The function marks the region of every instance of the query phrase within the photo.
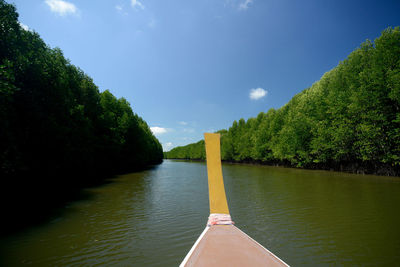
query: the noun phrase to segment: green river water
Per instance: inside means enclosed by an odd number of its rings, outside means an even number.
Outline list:
[[[400,261],[400,178],[345,174],[335,172],[302,170],[278,167],[222,164],[228,202],[232,217],[238,227],[289,264],[293,266],[330,266],[335,265],[356,266],[398,266]],[[118,176],[102,186],[85,190],[85,197],[66,205],[58,215],[41,224],[0,239],[0,266],[178,266],[204,228],[209,214],[208,203],[207,172],[205,163],[164,160],[163,164],[146,171]]]

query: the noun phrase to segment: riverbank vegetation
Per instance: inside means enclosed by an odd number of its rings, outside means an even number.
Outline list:
[[[330,169],[355,172],[389,175],[400,175],[400,27],[386,29],[374,42],[367,40],[336,67],[323,75],[319,81],[295,96],[285,105],[278,109],[271,109],[266,113],[262,112],[255,118],[235,120],[229,130],[221,130],[221,156],[223,160],[237,162],[251,162],[287,165],[296,167]],[[164,154],[164,158],[195,159],[205,159],[204,143],[201,141],[195,144],[175,148]]]
[[[3,190],[18,192],[18,198],[38,197],[42,191],[51,192],[55,195],[71,185],[86,183],[90,180],[100,180],[106,175],[142,168],[150,164],[156,164],[162,161],[162,147],[143,119],[133,112],[128,102],[123,98],[118,99],[107,90],[101,93],[90,77],[67,60],[59,48],[51,49],[36,32],[24,30],[18,21],[18,14],[14,6],[0,0],[0,175]]]

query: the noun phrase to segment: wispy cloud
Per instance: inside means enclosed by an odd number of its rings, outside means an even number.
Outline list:
[[[172,149],[173,145],[173,143],[171,142],[166,142],[168,143],[164,143],[162,144],[163,148],[163,151],[168,151]]]
[[[245,1],[239,4],[239,10],[246,10],[249,8],[249,4],[250,6],[253,2],[253,0],[245,0]]]
[[[160,135],[168,132],[168,129],[166,128],[155,126],[154,127],[150,127],[150,129],[153,133],[155,135]]]
[[[115,8],[117,11],[119,13],[126,16],[127,15],[129,14],[125,11],[125,10],[123,6],[124,5],[116,5]]]
[[[184,121],[179,121],[178,123],[181,125],[185,126],[189,124],[188,123]]]
[[[51,11],[61,16],[64,16],[70,14],[77,14],[78,12],[78,8],[72,3],[66,1],[60,0],[45,0],[45,3],[49,6]]]
[[[249,99],[256,100],[260,99],[264,97],[268,94],[268,91],[263,89],[264,88],[257,88],[255,89],[251,89],[250,92],[249,96],[251,98]]]
[[[204,128],[203,133],[212,133],[216,132],[216,130],[212,128],[208,128],[210,129],[205,129]]]
[[[188,133],[194,133],[195,131],[195,129],[191,128],[185,128],[184,127],[183,132]]]
[[[134,8],[139,8],[143,10],[145,9],[145,7],[140,1],[136,0],[131,0],[131,6]]]
[[[28,26],[20,22],[18,22],[21,28],[22,28],[27,31],[29,31],[30,30]]]
[[[153,18],[151,18],[148,24],[148,27],[154,29],[156,27],[157,21]]]

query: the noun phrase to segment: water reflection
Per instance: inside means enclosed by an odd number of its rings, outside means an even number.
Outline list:
[[[400,178],[362,176],[322,171],[311,171],[262,166],[224,164],[223,168],[226,190],[232,216],[238,227],[292,265],[394,265],[399,261],[400,241],[400,220],[397,209],[400,203]],[[5,266],[31,265],[35,266],[98,265],[175,266],[179,264],[205,226],[208,214],[208,191],[205,163],[179,162],[166,160],[162,165],[150,170],[119,176],[110,183],[85,191],[90,197],[69,204],[63,212],[48,222],[18,234],[12,235],[0,241],[1,256],[0,265]]]

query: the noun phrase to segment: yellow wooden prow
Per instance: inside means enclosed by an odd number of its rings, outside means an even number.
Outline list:
[[[206,133],[204,134],[206,150],[207,166],[208,178],[209,194],[210,214],[216,213],[225,214],[229,214],[228,204],[227,203],[223,180],[221,163],[220,144],[220,134],[210,133]]]
[[[180,267],[217,266],[282,266],[286,267],[289,266],[276,256],[236,227],[230,217],[224,186],[222,172],[220,148],[220,134],[204,133],[205,141],[207,164],[209,195],[210,213],[206,227],[180,265]]]

